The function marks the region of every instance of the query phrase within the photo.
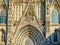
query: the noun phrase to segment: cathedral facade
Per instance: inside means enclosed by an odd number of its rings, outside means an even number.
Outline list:
[[[0,45],[60,45],[60,1],[58,0],[1,0],[0,3]]]

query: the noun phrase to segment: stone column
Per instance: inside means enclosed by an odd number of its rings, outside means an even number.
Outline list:
[[[0,31],[0,42],[2,42],[2,31]]]
[[[4,31],[0,30],[0,45],[5,45],[5,44],[2,40],[2,36],[3,32]]]

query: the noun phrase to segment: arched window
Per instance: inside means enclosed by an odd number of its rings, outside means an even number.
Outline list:
[[[51,0],[49,0],[49,4],[51,5],[53,1]]]
[[[3,32],[2,37],[2,41],[5,42],[5,34]]]
[[[6,12],[7,11],[3,10],[0,15],[0,23],[6,23]]]
[[[46,13],[45,9],[46,11],[45,7],[45,3],[41,3],[41,21],[44,25],[45,23],[45,19],[46,21],[45,14]]]
[[[0,32],[0,42],[5,42],[5,33],[3,29],[1,29]]]
[[[5,2],[4,1],[6,0],[1,0],[0,3],[1,1],[0,8],[0,23],[6,23],[6,9],[5,11],[6,7]]]
[[[59,19],[59,25],[60,23],[60,12],[58,13],[59,17],[58,15]]]
[[[52,14],[52,23],[57,23],[58,24],[59,23],[58,18],[58,13],[56,9],[53,9]]]
[[[6,16],[0,16],[0,23],[6,23]]]
[[[54,35],[54,42],[58,42],[58,34],[57,30],[55,30]]]

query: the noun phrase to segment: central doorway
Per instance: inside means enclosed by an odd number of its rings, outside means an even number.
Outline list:
[[[30,37],[28,37],[23,40],[23,45],[34,45],[34,43]]]

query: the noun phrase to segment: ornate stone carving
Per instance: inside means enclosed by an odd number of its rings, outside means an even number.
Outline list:
[[[21,28],[21,30],[19,30],[17,34],[14,42],[15,44],[14,45],[27,45],[28,44],[29,45],[26,41],[28,41],[29,43],[32,43],[32,45],[43,45],[42,41],[43,42],[43,38],[39,30],[36,29],[36,28],[30,25],[26,25],[26,26],[24,26],[23,28]],[[30,40],[30,41],[27,40]],[[30,42],[30,41],[32,41]],[[27,43],[27,44],[26,43]]]
[[[34,20],[34,12],[32,7],[34,6],[29,5],[28,9],[25,15],[26,18],[24,19],[29,22],[30,22]]]
[[[28,13],[24,16],[26,17],[25,20],[29,22],[33,21],[34,20],[33,15],[32,15],[29,13]]]

